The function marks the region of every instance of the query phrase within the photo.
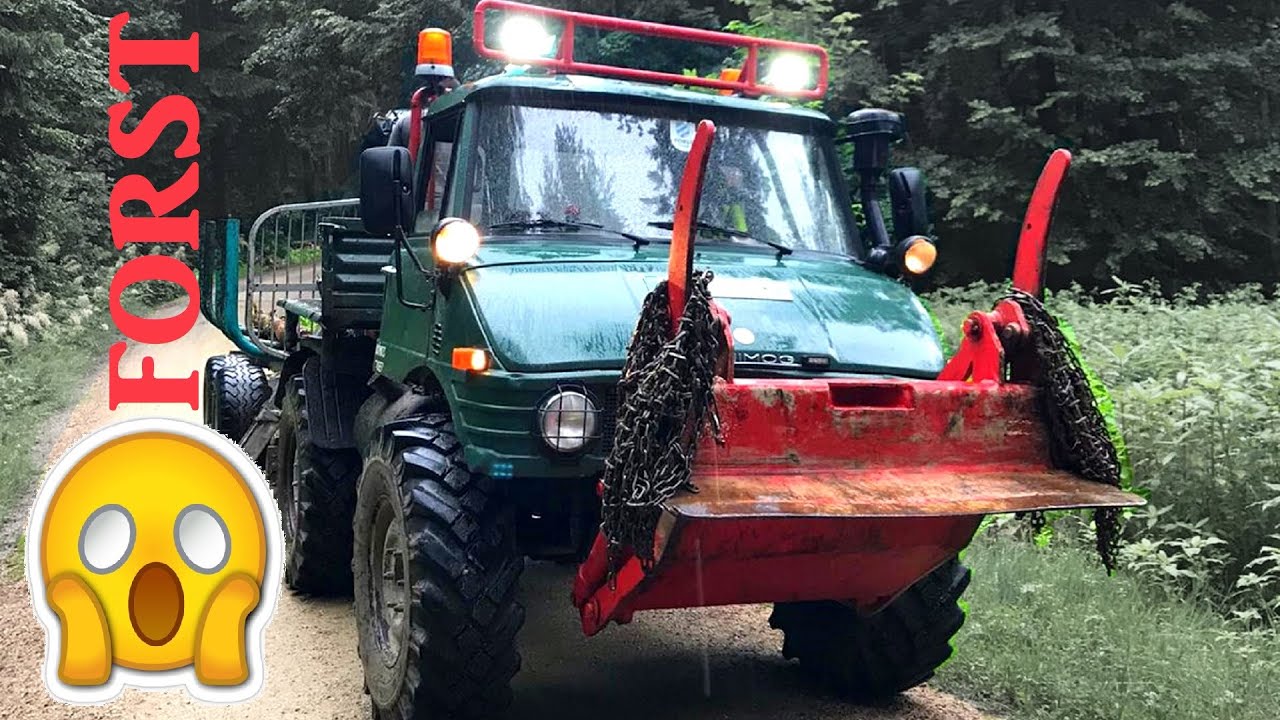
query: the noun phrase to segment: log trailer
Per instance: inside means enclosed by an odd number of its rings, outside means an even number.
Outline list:
[[[236,440],[268,471],[286,531],[286,583],[300,594],[353,594],[366,683],[376,718],[483,718],[502,713],[520,663],[516,639],[525,616],[515,594],[526,558],[580,562],[570,595],[588,636],[649,609],[771,602],[786,654],[852,699],[881,699],[925,681],[950,655],[970,574],[958,558],[986,514],[1138,505],[1141,499],[1074,466],[1043,413],[1044,361],[1024,304],[1010,299],[968,317],[958,353],[946,359],[930,316],[907,281],[928,271],[935,258],[919,171],[887,166],[903,123],[896,113],[865,108],[841,123],[790,101],[823,97],[828,54],[815,46],[482,0],[475,9],[475,51],[508,67],[474,83],[453,81],[451,37],[440,29],[420,33],[417,71],[423,83],[385,145],[362,152],[360,198],[279,206],[255,219],[245,243],[234,220],[203,241],[203,313],[237,345],[237,352],[208,359],[204,377],[205,422]],[[637,378],[621,377],[643,308],[671,319],[655,348],[685,332],[701,288],[714,370],[704,422],[636,416]],[[721,47],[736,65],[715,78],[596,64],[575,58],[575,32],[621,32]],[[1061,150],[1050,159],[1021,229],[1013,283],[1022,298],[1039,297],[1049,220],[1070,156]],[[640,422],[662,428],[689,452],[661,479],[634,465]],[[601,513],[606,503],[643,516],[641,541],[620,542]],[[855,183],[847,183],[836,148],[852,141]],[[624,476],[630,497],[601,480]],[[879,207],[886,183],[890,224]]]

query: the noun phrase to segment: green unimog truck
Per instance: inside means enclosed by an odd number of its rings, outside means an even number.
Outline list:
[[[1131,505],[1139,500],[1060,460],[1040,413],[1031,328],[1016,303],[970,317],[963,347],[949,365],[928,313],[905,280],[928,271],[935,255],[918,170],[888,170],[888,150],[903,128],[895,113],[863,109],[841,124],[791,101],[822,96],[828,60],[822,48],[483,0],[476,10],[476,51],[511,63],[499,74],[459,85],[453,78],[449,33],[429,28],[419,38],[420,89],[384,145],[363,151],[361,198],[285,205],[257,217],[245,239],[233,220],[203,243],[203,311],[239,348],[205,367],[205,421],[241,443],[269,474],[283,516],[287,586],[308,594],[353,594],[367,688],[378,718],[480,718],[499,714],[509,702],[523,612],[515,594],[526,558],[582,563],[572,594],[588,635],[648,608],[770,602],[789,655],[852,698],[882,698],[924,681],[949,655],[969,574],[956,558],[986,513]],[[645,298],[687,287],[690,267],[708,271],[720,342],[714,432],[675,434],[696,451],[677,492],[633,498],[653,511],[647,543],[622,547],[601,532],[602,480],[610,454],[636,440],[619,382]],[[574,59],[573,33],[584,28],[720,46],[739,65],[712,79],[593,64]],[[1028,297],[1037,294],[1047,222],[1032,207],[1019,258]],[[846,180],[836,143],[854,143],[853,185]]]

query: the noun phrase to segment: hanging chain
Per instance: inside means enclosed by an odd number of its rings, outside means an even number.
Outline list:
[[[1080,358],[1073,352],[1056,319],[1046,309],[1040,299],[1015,289],[1007,298],[1018,304],[1030,326],[1032,339],[1040,371],[1040,404],[1049,428],[1051,452],[1055,465],[1078,474],[1088,480],[1117,487],[1121,487],[1121,465],[1116,447],[1109,433]],[[1120,539],[1120,511],[1116,508],[1097,508],[1094,512],[1097,551],[1107,571],[1114,571]],[[1037,533],[1044,525],[1043,514],[1036,514],[1030,518]]]
[[[690,279],[691,292],[674,338],[670,338],[670,321],[667,285],[664,280],[646,297],[619,382],[619,402],[614,443],[607,458],[603,475],[602,532],[609,542],[611,566],[628,550],[644,561],[652,562],[654,535],[663,503],[682,489],[697,492],[689,477],[701,430],[708,419],[718,429],[713,392],[716,359],[721,351],[723,330],[711,310],[710,271],[695,271]]]

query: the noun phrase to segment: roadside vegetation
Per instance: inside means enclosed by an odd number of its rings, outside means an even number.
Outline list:
[[[32,451],[49,419],[81,397],[92,373],[105,363],[107,346],[121,337],[110,323],[104,302],[101,310],[81,317],[78,323],[52,328],[38,339],[21,348],[0,350],[0,417],[4,418],[0,425],[0,520],[6,519],[14,506],[37,482],[41,468]]]
[[[978,540],[965,556],[974,573],[966,597],[972,611],[955,642],[957,653],[939,672],[934,685],[970,700],[997,716],[1020,720],[1274,720],[1280,677],[1280,653],[1274,633],[1258,629],[1251,631],[1213,611],[1209,606],[1167,595],[1130,571],[1108,578],[1085,543],[1051,543],[1047,548],[1005,537],[986,537]]]
[[[1108,579],[1091,551],[1091,533],[1082,515],[1064,516],[1055,523],[1052,542],[1032,543],[1024,524],[1000,517],[967,555],[976,575],[968,595],[974,611],[959,641],[960,653],[940,678],[943,685],[1020,718],[1273,718],[1280,679],[1280,340],[1280,303],[1251,286],[1223,295],[1206,295],[1191,287],[1169,299],[1153,287],[1122,284],[1097,300],[1075,290],[1053,294],[1046,304],[1077,330],[1086,358],[1111,390],[1134,469],[1136,484],[1149,493],[1149,505],[1129,516],[1118,575]],[[993,285],[933,292],[931,302],[952,343],[968,310],[989,308],[1002,291]]]
[[[40,458],[33,457],[33,449],[51,418],[83,397],[86,385],[105,366],[108,345],[123,339],[110,320],[105,296],[59,322],[47,324],[36,338],[8,347],[0,345],[0,422],[0,523],[6,520],[16,504],[39,482]],[[121,302],[131,313],[143,314],[173,297],[174,289],[166,283],[138,284],[127,292]]]

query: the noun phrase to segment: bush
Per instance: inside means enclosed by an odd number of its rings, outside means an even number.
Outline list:
[[[1280,594],[1280,555],[1274,535],[1280,527],[1280,324],[1280,303],[1250,285],[1224,295],[1205,296],[1192,287],[1171,299],[1161,297],[1155,287],[1123,285],[1096,300],[1078,291],[1057,292],[1047,299],[1047,306],[1077,330],[1086,358],[1111,390],[1132,460],[1137,484],[1150,492],[1150,504],[1133,515],[1127,529],[1126,566],[1169,589],[1201,597],[1250,619],[1276,607],[1274,598]],[[1003,290],[995,286],[980,285],[936,292],[930,299],[951,341],[958,341],[960,324],[969,310],[989,308]]]

